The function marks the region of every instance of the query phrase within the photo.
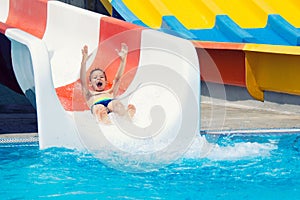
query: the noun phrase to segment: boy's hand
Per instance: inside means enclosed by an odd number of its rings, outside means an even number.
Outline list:
[[[82,62],[86,62],[89,56],[88,55],[88,47],[89,46],[85,45],[82,50]]]
[[[120,52],[117,48],[116,50],[122,61],[123,60],[124,60],[127,55],[128,51],[128,46],[124,43],[121,44],[121,48]]]

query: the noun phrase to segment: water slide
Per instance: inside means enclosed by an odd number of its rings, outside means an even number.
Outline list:
[[[116,148],[125,152],[129,151],[138,153],[145,151],[154,153],[153,146],[157,147],[156,154],[150,154],[150,159],[157,154],[169,155],[174,151],[188,146],[192,139],[199,131],[200,91],[199,64],[202,81],[245,87],[254,98],[264,101],[264,91],[271,91],[296,95],[300,94],[300,82],[298,78],[300,57],[300,47],[295,46],[269,45],[253,43],[249,44],[245,43],[189,41],[184,39],[119,20],[81,9],[55,1],[39,0],[6,0],[1,2],[0,10],[1,74],[0,79],[2,83],[19,92],[23,92],[36,108],[38,116],[38,128],[40,148],[45,148],[54,146],[92,150],[96,151],[105,146],[115,152]],[[84,44],[88,45],[92,53],[88,66],[92,66],[98,63],[107,67],[108,79],[111,80],[118,64],[115,49],[119,49],[122,42],[128,43],[129,49],[127,70],[122,80],[123,86],[120,99],[124,104],[133,102],[137,107],[137,113],[133,125],[112,116],[110,116],[118,126],[108,126],[100,124],[90,112],[81,94],[81,87],[79,83],[79,72],[81,56],[80,50]],[[153,137],[152,141],[143,139]],[[145,132],[149,135],[138,135]],[[164,134],[151,134],[160,132]]]
[[[262,0],[246,0],[242,1],[238,0],[227,1],[219,0],[205,0],[199,1],[191,0],[183,1],[153,0],[137,1],[139,0],[111,0],[111,3],[115,10],[127,21],[177,35],[192,40],[224,42],[254,43],[263,44],[290,45],[296,46],[300,44],[300,34],[299,15],[300,3],[295,0],[282,1]]]
[[[140,146],[149,151],[155,146],[162,151],[156,149],[155,153],[167,154],[182,145],[186,147],[199,132],[200,94],[200,74],[197,54],[193,44],[187,40],[157,31],[145,28],[126,22],[82,9],[58,1],[36,0],[2,0],[0,8],[1,56],[11,55],[11,62],[1,63],[1,70],[9,68],[14,73],[16,82],[11,85],[18,85],[22,91],[31,101],[37,110],[39,143],[41,149],[52,147],[63,147],[98,151],[102,148],[127,152],[129,145],[134,143],[132,151],[138,151]],[[108,114],[114,125],[105,125],[98,122],[96,117],[92,115],[83,97],[79,76],[81,57],[81,50],[85,43],[89,47],[91,54],[87,67],[87,73],[94,68],[101,67],[107,72],[107,80],[111,82],[117,69],[119,62],[115,49],[120,49],[122,43],[126,43],[129,50],[125,72],[120,81],[120,90],[117,98],[124,104],[133,103],[138,110],[132,121],[119,117],[114,113]],[[1,48],[5,41],[6,48]],[[168,149],[163,145],[173,146]],[[15,80],[9,78],[10,83]],[[150,142],[146,138],[151,138]]]
[[[299,34],[299,12],[300,6],[299,1],[293,0],[283,1],[263,0],[235,0],[231,1],[211,0],[193,1],[195,0],[181,1],[153,0],[138,1],[136,0],[111,0],[111,5],[126,21],[178,36],[192,41],[197,51],[200,65],[201,77],[205,82],[210,82],[247,88],[248,92],[253,98],[261,101],[265,101],[265,91],[295,95],[300,95],[300,82],[297,76],[300,72],[297,66],[300,61]]]

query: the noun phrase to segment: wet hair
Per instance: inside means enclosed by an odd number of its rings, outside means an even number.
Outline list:
[[[97,68],[93,69],[90,73],[89,79],[91,82],[91,77],[92,73],[96,71],[101,71],[104,75],[106,81],[107,79],[107,77],[105,71],[99,68]]]

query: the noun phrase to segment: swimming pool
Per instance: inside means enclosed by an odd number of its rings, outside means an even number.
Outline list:
[[[110,168],[90,154],[70,150],[62,148],[52,148],[40,151],[36,142],[17,144],[1,144],[0,149],[0,189],[0,199],[36,199],[40,198],[55,199],[300,199],[300,133],[288,134],[238,134],[220,135],[216,147],[204,158],[199,157],[199,152],[196,147],[192,148],[177,162],[159,170],[145,173],[127,173]]]

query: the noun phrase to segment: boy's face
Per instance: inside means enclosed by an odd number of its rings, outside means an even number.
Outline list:
[[[100,70],[97,70],[93,72],[92,73],[90,76],[90,86],[96,91],[104,91],[105,88],[107,83],[106,82],[105,74]]]

